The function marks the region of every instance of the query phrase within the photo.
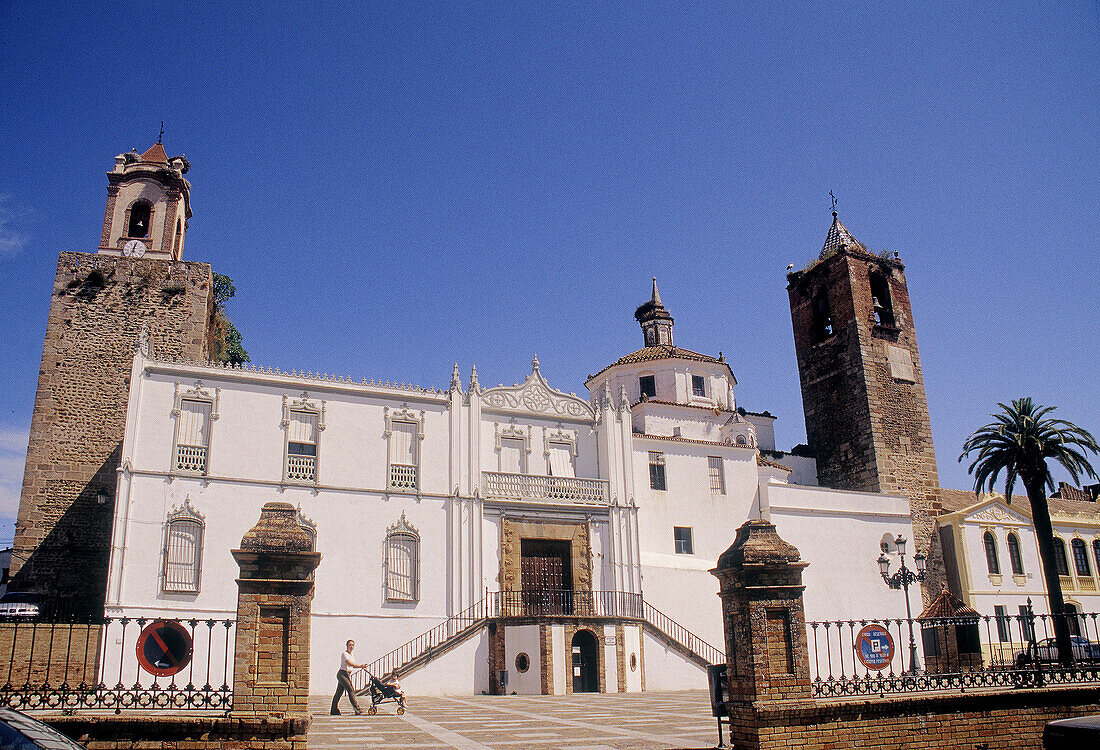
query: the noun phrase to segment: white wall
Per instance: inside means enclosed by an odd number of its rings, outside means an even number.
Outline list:
[[[508,679],[507,692],[525,695],[541,695],[541,643],[538,625],[523,625],[504,627],[505,647],[505,664],[508,671]],[[530,667],[526,673],[520,673],[516,668],[516,657],[521,653],[527,653]]]
[[[704,690],[708,688],[707,673],[705,668],[683,657],[680,653],[652,635],[648,632],[643,632],[645,681],[647,691],[689,690]]]

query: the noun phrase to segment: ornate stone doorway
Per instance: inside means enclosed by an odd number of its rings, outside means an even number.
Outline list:
[[[549,539],[521,539],[521,598],[524,614],[536,616],[573,614],[573,584],[571,558],[571,544],[569,540]]]

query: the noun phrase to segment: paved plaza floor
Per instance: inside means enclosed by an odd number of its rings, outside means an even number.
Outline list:
[[[409,697],[409,709],[404,716],[396,716],[396,703],[382,703],[376,716],[353,715],[346,698],[342,699],[342,716],[328,716],[330,699],[315,695],[309,700],[315,718],[308,736],[309,750],[327,750],[356,748],[493,750],[606,750],[632,748],[650,750],[715,748],[718,740],[716,720],[711,716],[707,691],[555,696],[509,696]]]

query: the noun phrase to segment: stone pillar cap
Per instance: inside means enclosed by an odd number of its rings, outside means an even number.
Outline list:
[[[295,506],[286,502],[268,502],[263,506],[259,520],[242,538],[240,549],[247,552],[312,552],[312,538],[301,526]]]
[[[748,521],[739,528],[733,544],[719,557],[716,568],[712,572],[741,568],[745,566],[777,566],[786,567],[796,563],[805,568],[806,563],[800,563],[800,554],[797,548],[780,538],[773,523],[758,519]]]

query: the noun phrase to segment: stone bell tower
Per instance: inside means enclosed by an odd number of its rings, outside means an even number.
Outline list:
[[[12,589],[34,591],[45,597],[45,615],[102,615],[111,542],[111,521],[116,504],[129,500],[115,497],[134,349],[138,345],[150,347],[152,355],[206,360],[213,309],[213,278],[209,264],[180,261],[189,208],[189,184],[182,177],[189,167],[184,157],[167,158],[159,141],[141,155],[134,152],[117,156],[114,170],[108,173],[108,200],[98,253],[60,252],[51,297],[11,561]]]
[[[192,215],[190,204],[190,183],[183,177],[191,167],[185,156],[168,157],[159,138],[157,142],[140,156],[135,150],[116,156],[114,169],[108,173],[108,197],[99,249],[100,254],[180,260],[188,222]]]
[[[809,446],[816,456],[819,483],[825,487],[906,495],[910,499],[917,548],[929,556],[933,517],[940,509],[938,476],[922,371],[904,268],[896,254],[873,254],[853,237],[833,212],[833,220],[819,257],[804,270],[791,272],[787,277],[797,359]]]

